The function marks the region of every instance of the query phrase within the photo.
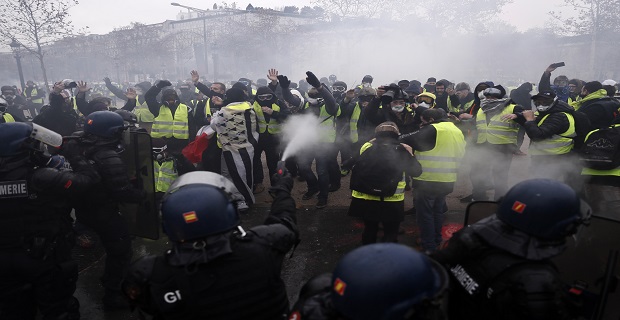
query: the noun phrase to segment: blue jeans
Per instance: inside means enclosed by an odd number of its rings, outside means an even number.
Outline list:
[[[416,214],[416,218],[423,249],[432,251],[436,250],[441,243],[442,239],[441,233],[444,219],[444,214],[447,208],[446,201],[446,194],[442,193],[439,194],[422,190],[416,190],[415,202]]]

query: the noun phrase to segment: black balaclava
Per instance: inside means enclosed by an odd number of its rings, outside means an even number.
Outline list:
[[[275,94],[269,87],[264,86],[258,88],[256,93],[255,100],[260,106],[270,106],[277,101],[277,98]],[[261,95],[265,95],[267,94],[271,94],[272,96],[270,100],[262,100],[259,98]]]
[[[165,89],[162,93],[162,103],[170,108],[175,108],[179,103],[179,98],[177,92],[173,89]],[[172,99],[170,98],[174,98],[175,102],[174,106],[168,104],[168,100]]]
[[[243,102],[247,100],[247,96],[243,90],[237,87],[232,86],[234,87],[226,91],[226,98],[224,101],[224,105],[227,105],[231,103],[239,102]]]

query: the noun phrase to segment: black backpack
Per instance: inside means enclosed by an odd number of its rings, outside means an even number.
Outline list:
[[[591,131],[591,126],[590,121],[587,115],[581,112],[577,111],[568,112],[572,115],[575,122],[575,131],[576,135],[574,139],[573,138],[574,144],[574,149],[578,150],[583,147],[583,143],[587,135]]]
[[[580,150],[580,158],[586,167],[598,170],[610,170],[620,166],[620,124],[617,124],[610,127],[591,131],[585,140]]]
[[[384,142],[378,143],[375,141],[372,146],[365,150],[359,157],[353,166],[350,184],[350,189],[382,198],[395,195],[399,183],[403,178],[403,173],[405,164],[403,158],[403,152],[408,152],[397,142]]]

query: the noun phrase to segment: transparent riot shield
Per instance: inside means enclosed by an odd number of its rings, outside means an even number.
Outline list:
[[[122,154],[130,179],[134,184],[142,187],[146,194],[141,203],[123,203],[119,206],[121,212],[129,224],[131,234],[136,236],[155,240],[159,238],[160,223],[158,210],[155,206],[155,197],[154,176],[152,155],[151,138],[149,134],[145,132],[135,131],[127,132],[125,139],[126,148]]]
[[[620,319],[620,288],[618,282],[620,275],[620,265],[618,261],[618,253],[620,249],[620,221],[598,216],[592,216],[590,224],[586,226],[582,226],[578,233],[568,239],[566,251],[553,259],[560,272],[563,281],[571,287],[571,292],[578,295],[583,299],[584,307],[584,317],[588,319]]]

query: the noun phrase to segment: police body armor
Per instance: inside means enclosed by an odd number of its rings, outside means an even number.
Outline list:
[[[544,319],[551,314],[557,314],[554,319],[566,317],[566,310],[560,309],[563,289],[556,267],[549,260],[533,261],[510,254],[502,250],[478,243],[476,254],[469,259],[459,264],[447,266],[451,279],[452,292],[450,302],[450,308],[451,318],[474,319],[496,319],[498,315],[505,315],[504,319],[518,319],[522,317],[530,319]],[[515,314],[515,310],[522,310],[523,314]],[[470,239],[477,236],[470,235]]]
[[[170,261],[175,260],[176,253],[169,252],[165,257],[149,256],[138,262],[140,266],[141,278],[146,276],[150,290],[150,297],[144,299],[149,305],[144,308],[168,319],[285,319],[288,309],[288,300],[284,284],[278,272],[281,261],[270,251],[277,250],[283,256],[288,248],[286,245],[278,249],[278,239],[293,233],[283,225],[274,224],[255,227],[243,237],[231,233],[230,244],[232,252],[216,258],[208,263],[173,266]]]
[[[121,203],[119,208],[129,225],[130,233],[137,236],[157,240],[159,237],[159,231],[160,225],[158,208],[155,207],[155,191],[154,164],[152,158],[152,153],[151,138],[149,134],[143,131],[133,130],[124,132],[124,150],[121,154],[123,161],[127,167],[127,172],[131,181],[145,192],[145,196],[140,203]]]

